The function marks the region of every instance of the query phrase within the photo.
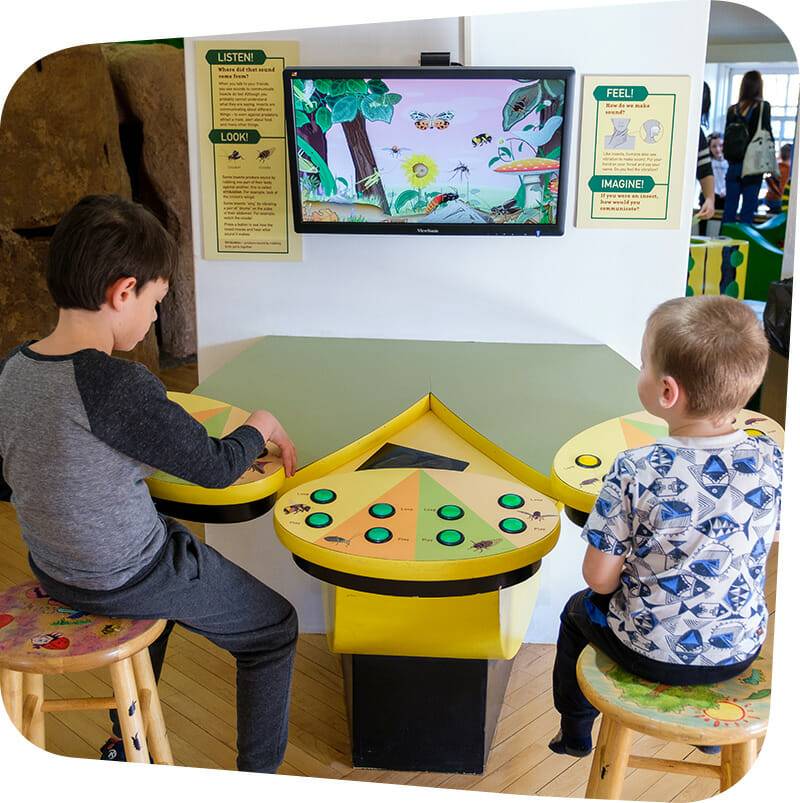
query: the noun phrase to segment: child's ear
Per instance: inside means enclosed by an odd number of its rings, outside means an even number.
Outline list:
[[[137,281],[135,277],[120,277],[106,289],[106,302],[113,310],[118,311],[123,303],[129,299],[135,292]]]
[[[661,378],[661,388],[659,396],[659,404],[664,409],[670,409],[677,404],[681,391],[678,382],[672,377],[667,375]]]

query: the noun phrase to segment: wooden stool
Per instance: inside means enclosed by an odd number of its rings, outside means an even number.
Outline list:
[[[45,730],[44,713],[73,710],[117,709],[127,762],[149,763],[148,750],[157,764],[174,764],[147,647],[164,631],[165,620],[140,620],[116,619],[86,614],[68,607],[49,597],[37,583],[32,581],[0,592],[0,677],[3,702],[12,722],[23,735],[39,747],[45,749]],[[106,666],[110,669],[114,697],[44,700],[44,675],[97,669]]]
[[[744,673],[728,681],[704,686],[665,686],[639,678],[622,669],[590,644],[581,652],[577,667],[577,678],[584,695],[602,714],[601,727],[585,795],[589,799],[618,799],[622,797],[622,786],[627,768],[639,768],[720,779],[720,792],[728,789],[746,774],[755,760],[758,740],[766,733],[771,691],[771,659],[760,655]],[[629,752],[634,731],[667,740],[697,745],[718,745],[722,747],[721,762],[717,765],[633,755]]]

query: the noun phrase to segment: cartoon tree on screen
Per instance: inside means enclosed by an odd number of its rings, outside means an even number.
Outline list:
[[[354,167],[356,190],[359,196],[377,201],[385,213],[389,207],[366,128],[366,121],[391,122],[395,106],[403,96],[390,92],[388,86],[380,79],[293,79],[293,91],[298,150],[307,162],[318,172],[320,185],[327,196],[336,194],[336,181],[327,163],[327,144],[326,135],[333,125],[341,124]]]

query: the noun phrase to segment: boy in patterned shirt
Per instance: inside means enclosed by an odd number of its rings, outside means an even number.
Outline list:
[[[667,685],[706,684],[726,680],[744,671],[757,656],[766,638],[768,615],[764,594],[766,557],[779,523],[783,455],[773,441],[734,429],[732,421],[763,380],[769,347],[759,322],[747,306],[729,297],[676,298],[660,305],[650,314],[642,343],[638,396],[647,411],[667,421],[670,435],[651,445],[623,451],[615,460],[581,534],[588,543],[582,573],[589,587],[571,597],[563,610],[553,673],[554,703],[561,716],[561,730],[548,746],[556,753],[582,757],[592,751],[591,728],[598,713],[581,692],[576,679],[576,661],[589,642],[636,676]]]

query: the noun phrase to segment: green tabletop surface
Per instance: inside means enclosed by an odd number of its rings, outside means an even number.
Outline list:
[[[395,417],[429,392],[475,430],[541,474],[548,476],[554,455],[570,437],[592,425],[641,407],[635,390],[638,370],[605,345],[523,344],[266,336],[203,381],[194,392],[250,410],[267,409],[277,416],[295,442],[301,467],[343,447]]]

